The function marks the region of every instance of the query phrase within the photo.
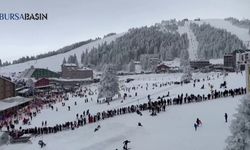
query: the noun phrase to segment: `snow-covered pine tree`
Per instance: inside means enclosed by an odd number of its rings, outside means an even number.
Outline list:
[[[2,62],[0,58],[0,66],[2,66]]]
[[[238,112],[234,115],[235,118],[232,122],[230,126],[231,134],[227,139],[226,141],[227,143],[226,150],[249,150],[250,148],[250,96],[249,94],[245,96],[242,98],[241,103],[237,109]]]
[[[106,98],[106,100],[112,100],[112,96],[113,97],[117,94],[119,94],[119,87],[118,78],[116,74],[116,69],[114,65],[109,64],[105,66],[104,69],[100,82],[100,84],[98,88],[98,98]]]
[[[129,72],[135,72],[135,64],[133,60],[132,59],[128,65],[128,68]]]
[[[67,63],[65,58],[64,56],[63,63],[64,64],[66,64]]]
[[[78,66],[79,63],[78,62],[76,54],[72,55],[71,54],[68,58],[67,64],[68,63],[76,64]]]
[[[81,64],[84,64],[85,55],[84,50],[81,55]]]
[[[71,54],[68,58],[67,63],[73,63],[74,62],[74,58]]]
[[[78,60],[76,55],[75,53],[73,57],[74,57],[73,61],[74,59],[74,65],[75,63],[78,67],[79,65]]]

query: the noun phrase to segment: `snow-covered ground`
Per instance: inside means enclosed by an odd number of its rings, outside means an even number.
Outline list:
[[[67,58],[71,55],[72,55],[76,54],[78,61],[82,60],[80,59],[82,52],[87,50],[88,48],[89,52],[93,47],[97,47],[100,44],[106,42],[108,43],[123,35],[125,33],[120,33],[122,34],[118,34],[101,39],[87,44],[73,50],[66,53],[60,54],[54,56],[48,57],[42,59],[34,60],[23,63],[12,65],[0,68],[0,74],[8,75],[9,73],[14,72],[20,72],[31,67],[32,65],[37,68],[47,68],[53,71],[59,72],[60,70],[61,72],[61,65],[63,61],[64,58],[68,59]]]
[[[197,52],[198,48],[198,42],[193,32],[190,28],[190,22],[186,21],[184,25],[185,26],[179,26],[178,28],[178,32],[181,34],[186,33],[188,37],[189,41],[189,49],[188,47],[189,56],[190,60],[197,60],[198,58]]]
[[[231,97],[197,103],[169,106],[166,111],[161,113],[154,117],[150,116],[148,111],[143,112],[143,117],[136,114],[128,114],[106,119],[102,121],[84,126],[74,130],[65,131],[58,133],[34,137],[31,144],[11,144],[0,147],[1,150],[33,150],[40,149],[37,143],[42,139],[48,145],[43,149],[50,150],[58,149],[65,150],[107,150],[122,149],[122,142],[127,139],[132,141],[129,145],[132,149],[145,150],[157,149],[162,150],[168,149],[175,150],[181,150],[185,149],[192,150],[212,150],[210,149],[220,150],[225,147],[225,140],[229,133],[229,125],[233,115],[236,111],[235,109],[239,103],[239,99],[243,96],[237,96],[231,99]],[[151,74],[123,76],[119,78],[122,88],[136,87],[138,95],[136,98],[134,95],[135,91],[131,90],[132,91],[128,94],[132,96],[128,98],[122,103],[119,99],[109,104],[96,104],[96,95],[91,96],[93,100],[87,103],[83,102],[85,98],[72,97],[66,102],[66,106],[62,107],[60,103],[54,105],[54,108],[57,107],[58,111],[53,110],[46,108],[33,119],[30,126],[23,127],[41,126],[41,122],[47,120],[49,126],[68,121],[75,121],[77,113],[81,114],[85,110],[89,109],[91,114],[95,114],[96,112],[113,108],[118,108],[140,103],[147,102],[147,96],[149,93],[154,101],[159,96],[166,95],[169,90],[171,97],[175,97],[179,94],[183,93],[206,94],[210,92],[209,83],[214,85],[214,89],[223,90],[218,87],[223,81],[227,81],[228,88],[234,88],[245,87],[245,75],[240,73],[231,73],[227,76],[218,76],[218,73],[212,73],[206,74],[198,73],[194,74],[194,79],[201,79],[201,82],[196,83],[194,88],[193,83],[182,85],[171,85],[160,87],[160,84],[171,81],[179,81],[182,74],[177,74]],[[203,126],[198,128],[198,131],[194,131],[193,125],[197,117],[203,121]],[[229,123],[224,123],[224,113],[229,113]],[[97,85],[93,84],[87,87],[95,92]],[[94,128],[98,125],[101,125],[101,129],[97,132],[94,132]],[[123,82],[128,78],[136,79],[129,83]],[[138,121],[142,123],[143,127],[137,127]],[[67,106],[71,106],[71,111],[67,111]],[[144,89],[147,83],[149,85],[148,90]],[[205,89],[200,88],[204,83]],[[73,105],[76,100],[77,105]],[[158,86],[151,86],[154,84]]]
[[[240,97],[236,97],[235,99],[229,98],[195,104],[192,104],[180,106],[172,106],[168,108],[166,112],[162,113],[155,117],[150,116],[149,113],[143,112],[143,116],[141,117],[135,114],[130,114],[113,118],[100,122],[101,128],[98,132],[92,132],[97,125],[98,124],[91,124],[75,130],[66,131],[64,132],[36,137],[32,139],[32,144],[19,144],[7,145],[0,147],[3,150],[36,150],[41,149],[37,143],[42,138],[47,145],[44,149],[49,150],[59,149],[62,150],[109,150],[122,149],[122,142],[127,139],[133,142],[128,146],[136,150],[151,150],[155,149],[162,150],[168,149],[175,150],[182,150],[186,149],[191,150],[208,150],[215,149],[222,150],[225,145],[225,139],[230,133],[228,127],[230,126],[224,122],[223,116],[226,111],[229,115],[229,122],[231,121],[233,112],[234,114],[239,101]],[[203,123],[202,127],[198,127],[198,131],[194,132],[193,124],[197,117],[201,119]],[[138,127],[137,125],[138,121],[142,123],[143,127]]]
[[[214,27],[227,30],[227,31],[232,33],[233,34],[234,34],[246,44],[249,42],[250,42],[250,34],[248,34],[248,31],[249,29],[239,27],[234,25],[228,21],[227,21],[223,19],[204,19],[203,21],[203,19],[200,21],[192,21],[195,23],[200,24],[207,23]],[[250,46],[249,44],[248,46]]]

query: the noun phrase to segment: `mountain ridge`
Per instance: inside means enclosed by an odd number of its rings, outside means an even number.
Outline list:
[[[0,68],[0,73],[15,72],[20,72],[28,68],[32,65],[35,67],[42,68],[46,68],[59,72],[60,70],[61,63],[63,62],[63,59],[68,57],[71,55],[76,54],[79,61],[79,63],[81,59],[81,55],[83,51],[90,50],[94,47],[97,47],[106,42],[107,43],[111,43],[109,42],[114,41],[118,38],[123,36],[126,32],[118,34],[114,35],[113,35],[91,42],[87,44],[74,49],[70,51],[65,53],[36,60],[34,60],[22,63],[11,65],[3,67]],[[188,20],[188,22],[195,23],[200,25],[204,23],[210,24],[212,26],[216,28],[223,29],[235,35],[244,42],[245,45],[249,44],[247,47],[249,48],[250,46],[250,36],[247,29],[243,29],[234,25],[228,21],[227,21],[223,19],[202,19],[199,21],[194,21]],[[179,25],[183,20],[181,21],[177,21],[178,25],[179,27]],[[194,47],[198,47],[196,43]],[[178,27],[176,31],[177,33],[178,31]]]

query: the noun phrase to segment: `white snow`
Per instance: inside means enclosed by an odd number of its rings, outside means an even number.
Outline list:
[[[189,55],[190,60],[197,60],[198,58],[197,52],[198,48],[198,42],[193,32],[190,28],[190,22],[188,21],[186,21],[184,25],[185,26],[179,26],[178,28],[178,32],[181,34],[186,33],[188,37],[189,41],[189,45],[188,49]]]
[[[223,64],[224,62],[224,60],[222,59],[211,59],[208,61],[212,64]]]
[[[1,111],[17,106],[23,104],[32,100],[32,98],[26,98],[18,96],[14,97],[12,97],[4,99],[0,101],[0,111]]]
[[[196,60],[197,58],[198,42],[194,34],[190,28],[190,23],[195,23],[200,25],[204,23],[209,24],[214,27],[216,28],[223,29],[234,34],[241,40],[242,40],[246,47],[250,48],[250,34],[248,34],[248,29],[239,27],[232,24],[230,22],[223,19],[203,19],[200,21],[185,21],[185,22],[184,26],[179,26],[178,31],[180,34],[187,33],[189,41],[189,46],[188,50],[190,59],[192,60]]]
[[[239,103],[239,99],[243,96],[237,96],[233,98],[231,97],[197,103],[169,106],[166,111],[161,113],[154,117],[150,116],[148,111],[143,112],[143,117],[136,114],[128,114],[114,117],[78,128],[74,130],[65,131],[58,133],[34,137],[31,144],[11,144],[0,147],[1,150],[33,150],[40,149],[38,141],[42,139],[48,145],[43,149],[50,150],[58,149],[63,150],[107,150],[122,149],[122,142],[127,139],[131,141],[129,147],[136,150],[150,150],[154,149],[161,150],[169,149],[174,150],[212,150],[222,150],[225,146],[225,140],[229,133],[229,127],[232,116],[236,111],[235,109]],[[228,88],[234,88],[245,87],[245,75],[240,73],[231,73],[227,76],[221,76],[217,77],[218,73],[210,73],[206,74],[200,73],[193,74],[193,79],[205,79],[206,81],[197,83],[193,88],[193,83],[182,85],[170,85],[160,88],[159,84],[163,82],[174,81],[179,81],[182,74],[178,73],[176,74],[151,74],[123,76],[119,78],[121,85],[121,89],[132,87],[138,87],[138,97],[134,96],[135,91],[130,91],[131,96],[122,103],[118,100],[110,103],[110,105],[104,104],[96,104],[96,95],[90,96],[94,99],[88,103],[84,103],[84,98],[72,97],[66,102],[66,106],[62,107],[60,103],[54,105],[54,108],[58,106],[58,111],[53,110],[46,108],[33,119],[30,126],[24,126],[24,128],[35,126],[41,126],[41,122],[47,120],[48,125],[53,125],[67,121],[74,121],[76,118],[76,112],[80,114],[85,110],[89,109],[92,115],[99,111],[127,106],[140,103],[147,102],[147,96],[149,93],[154,101],[159,96],[166,95],[169,90],[171,97],[175,97],[179,94],[183,93],[206,94],[210,92],[209,83],[214,85],[214,89],[221,90],[219,87],[223,81],[227,81]],[[195,132],[193,125],[197,117],[204,123]],[[229,116],[229,123],[224,123],[224,114],[226,111]],[[95,83],[86,87],[94,91],[98,88]],[[98,125],[101,125],[101,129],[97,132],[94,132],[94,128]],[[136,79],[129,83],[123,83],[128,78]],[[138,121],[142,123],[143,127],[137,127]],[[146,83],[150,84],[148,90],[145,90]],[[67,111],[67,106],[71,106],[71,111]],[[200,88],[204,83],[205,89]],[[153,87],[152,84],[157,84],[157,87]],[[206,80],[209,75],[210,81]],[[74,104],[75,100],[77,103],[76,107]],[[121,91],[122,95],[125,92]],[[144,88],[140,88],[142,85]]]
[[[173,59],[175,60],[169,61],[163,61],[164,64],[168,66],[173,68],[177,68],[180,67],[180,59],[178,58]]]
[[[232,33],[233,34],[234,34],[246,44],[248,44],[250,41],[250,34],[248,34],[248,31],[249,29],[239,27],[234,25],[230,22],[223,19],[204,19],[203,21],[203,19],[200,21],[192,21],[195,23],[200,24],[207,23],[214,27],[227,30],[227,31]],[[250,45],[245,45],[248,46],[250,49]]]
[[[78,61],[82,60],[80,59],[82,52],[87,50],[87,48],[89,52],[93,47],[97,47],[100,44],[106,42],[108,43],[123,35],[125,33],[120,33],[122,34],[118,34],[111,36],[107,37],[103,39],[98,40],[82,46],[66,53],[61,54],[49,57],[44,58],[42,59],[34,60],[23,63],[12,65],[0,68],[0,74],[8,75],[9,73],[16,72],[21,72],[28,68],[29,68],[33,65],[36,68],[46,68],[51,70],[57,72],[61,71],[61,66],[64,58],[66,59],[71,55],[72,55],[76,54]]]

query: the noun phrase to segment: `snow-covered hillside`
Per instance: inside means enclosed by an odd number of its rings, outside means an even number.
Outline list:
[[[197,52],[198,46],[198,42],[194,34],[190,28],[190,22],[186,21],[188,22],[185,22],[184,26],[180,26],[178,27],[178,31],[181,35],[182,34],[186,33],[188,37],[189,41],[189,49],[188,47],[189,56],[190,60],[196,60],[198,57]]]
[[[11,72],[19,72],[23,71],[28,68],[32,65],[39,68],[47,68],[54,71],[59,71],[61,70],[60,66],[65,56],[66,60],[69,55],[77,54],[78,60],[79,62],[80,60],[81,53],[87,49],[89,50],[93,47],[95,47],[104,42],[109,42],[116,39],[116,38],[121,36],[125,33],[120,33],[122,34],[119,34],[104,38],[105,39],[98,40],[82,46],[66,53],[53,56],[37,60],[38,61],[29,61],[24,63],[12,65],[0,68],[0,74],[4,74],[7,75]],[[194,34],[190,28],[190,22],[200,24],[207,23],[217,28],[224,29],[231,33],[236,35],[237,36],[250,48],[250,36],[248,33],[248,29],[238,27],[233,25],[229,22],[223,19],[203,19],[205,20],[197,21],[186,21],[184,25],[185,26],[180,26],[178,27],[178,31],[180,34],[185,33],[187,33],[189,41],[189,47],[188,49],[190,57],[191,60],[195,60],[197,57],[197,53],[198,43],[196,38]]]
[[[66,53],[53,56],[37,60],[34,60],[23,63],[12,65],[0,68],[0,74],[7,74],[11,72],[19,72],[23,71],[33,65],[34,67],[41,68],[47,68],[53,71],[59,72],[60,70],[61,72],[61,65],[63,61],[64,58],[68,59],[68,56],[76,54],[79,62],[81,60],[80,57],[83,51],[86,51],[86,49],[90,50],[94,47],[96,47],[100,44],[106,42],[108,43],[114,40],[118,37],[119,37],[124,34],[118,34],[116,35],[110,36],[103,39],[98,40],[82,46]]]
[[[233,34],[234,34],[240,38],[238,39],[241,39],[245,44],[249,44],[247,43],[250,42],[250,34],[248,34],[248,29],[239,27],[234,25],[228,21],[227,21],[223,19],[204,19],[203,21],[203,19],[200,21],[191,21],[198,24],[206,23],[209,24],[214,27],[227,30],[227,31],[232,33]],[[250,48],[249,46],[250,46],[250,45],[246,45],[247,46]]]

